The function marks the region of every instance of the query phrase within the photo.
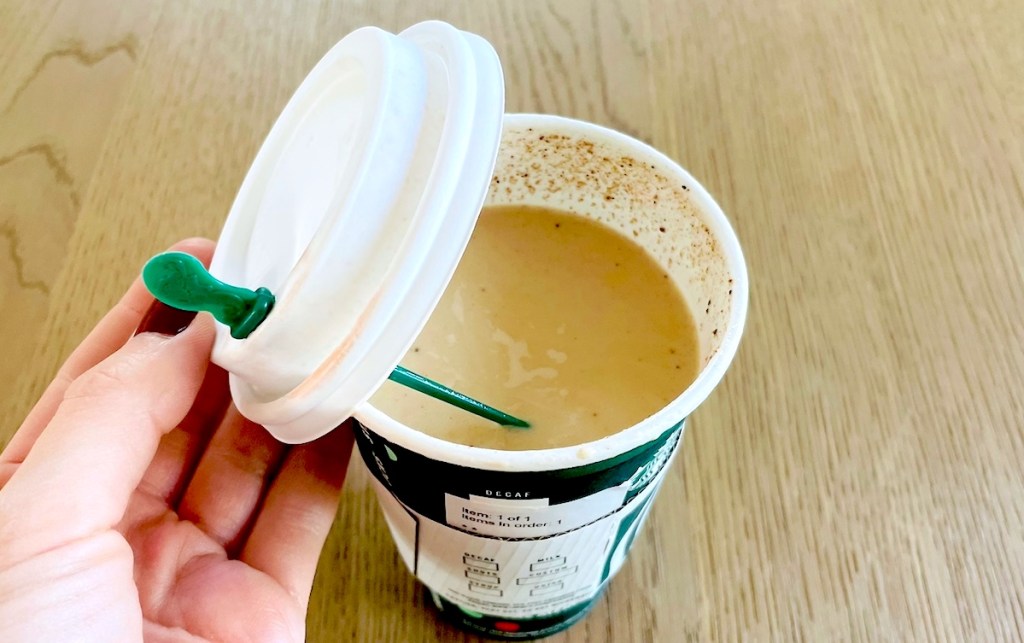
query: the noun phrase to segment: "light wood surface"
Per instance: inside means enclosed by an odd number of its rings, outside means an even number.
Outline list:
[[[645,140],[681,161],[715,195],[738,229],[752,276],[751,316],[739,356],[720,388],[694,416],[675,466],[628,563],[589,618],[551,641],[1007,641],[1024,639],[1024,37],[1024,4],[1017,0],[892,0],[486,1],[74,0],[0,0],[0,386],[0,444],[5,443],[66,355],[123,291],[146,257],[185,235],[215,235],[263,135],[307,70],[343,34],[368,23],[395,30],[431,16],[444,19],[491,39],[505,63],[508,111],[552,112],[605,124]],[[474,641],[438,620],[397,558],[364,472],[355,467],[321,565],[308,619],[310,641]]]

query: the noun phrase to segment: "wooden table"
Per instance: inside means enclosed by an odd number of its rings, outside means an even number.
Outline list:
[[[1018,0],[874,0],[506,1],[403,2],[399,1],[1,0],[0,5],[0,331],[3,342],[0,444],[6,441],[68,352],[121,293],[146,257],[185,235],[215,235],[261,139],[306,71],[343,34],[368,23],[395,30],[432,16],[488,37],[505,62],[508,111],[552,112],[598,122],[648,141],[683,163],[714,193],[738,229],[752,274],[751,312],[741,352],[721,387],[693,418],[684,446],[629,562],[589,618],[552,641],[845,640],[1024,640],[1024,133],[1024,5]],[[364,471],[355,468],[323,558],[309,618],[310,641],[410,642],[474,640],[438,621],[394,551]]]

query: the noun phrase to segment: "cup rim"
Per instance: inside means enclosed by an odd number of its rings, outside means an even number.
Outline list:
[[[708,192],[689,172],[667,156],[644,142],[604,126],[556,115],[522,113],[505,115],[503,127],[507,129],[556,128],[561,132],[586,138],[600,144],[621,148],[640,160],[653,164],[661,172],[689,188],[689,196],[720,246],[733,281],[728,324],[718,348],[693,382],[678,396],[658,411],[637,423],[609,436],[581,444],[548,449],[513,451],[467,446],[428,435],[396,420],[365,401],[353,415],[358,421],[385,438],[428,457],[471,468],[507,471],[541,471],[571,468],[606,460],[652,441],[688,416],[708,397],[721,380],[736,354],[745,323],[748,305],[749,289],[747,268],[737,236],[723,211]]]

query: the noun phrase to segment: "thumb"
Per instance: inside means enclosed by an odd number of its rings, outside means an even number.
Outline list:
[[[0,494],[0,568],[65,543],[114,526],[120,521],[131,497],[156,452],[161,437],[182,421],[193,402],[206,370],[213,337],[212,319],[201,314],[186,331],[174,338],[147,332],[132,338],[124,346],[70,384],[54,416]]]

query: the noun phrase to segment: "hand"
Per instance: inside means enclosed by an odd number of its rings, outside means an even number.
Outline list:
[[[332,522],[352,445],[352,430],[345,425],[313,443],[289,448],[240,416],[230,402],[225,372],[208,363],[213,337],[212,320],[202,314],[176,337],[146,331],[131,337],[153,300],[139,281],[74,352],[0,457],[0,641],[301,641],[304,637],[305,614],[318,558]],[[174,331],[182,313],[157,305],[144,326]],[[192,239],[175,246],[208,262],[214,244]]]

